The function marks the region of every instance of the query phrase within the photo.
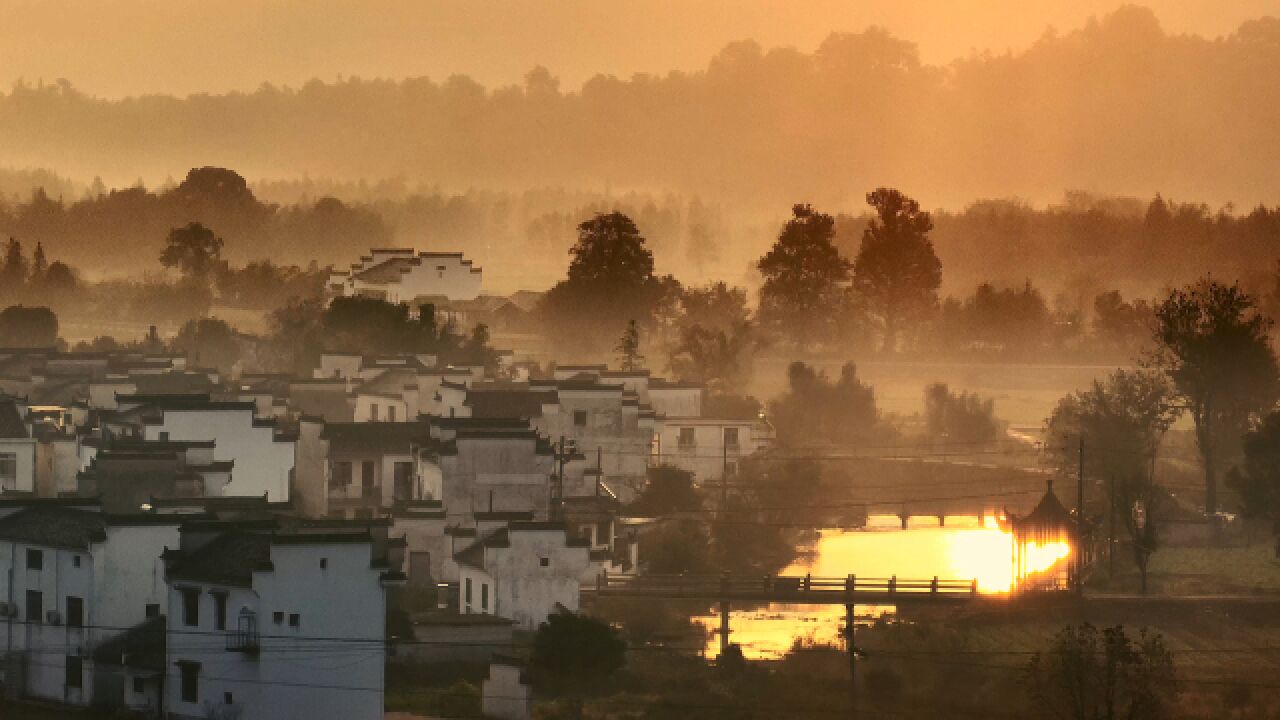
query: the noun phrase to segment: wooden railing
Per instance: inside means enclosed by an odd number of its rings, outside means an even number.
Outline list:
[[[647,595],[660,596],[666,593],[676,596],[741,597],[798,597],[830,602],[857,595],[895,596],[926,596],[971,597],[979,595],[977,580],[944,579],[937,577],[927,579],[875,578],[850,575],[843,577],[783,576],[750,577],[727,575],[619,575],[600,572],[593,587],[589,585],[583,588],[601,595]]]

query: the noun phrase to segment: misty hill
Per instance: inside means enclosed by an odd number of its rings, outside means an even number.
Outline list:
[[[82,94],[69,83],[20,84],[0,97],[0,165],[52,168],[76,177],[179,177],[194,164],[233,167],[248,177],[409,178],[451,188],[519,189],[550,186],[677,191],[739,206],[804,200],[857,211],[863,191],[879,185],[903,186],[932,206],[957,206],[975,197],[1019,196],[1042,202],[1072,188],[1149,197],[1155,192],[1251,205],[1273,199],[1279,190],[1280,96],[1273,87],[1280,72],[1280,20],[1251,20],[1223,40],[1167,34],[1151,11],[1131,5],[1076,30],[1045,36],[1025,51],[1009,54],[978,54],[941,67],[922,63],[915,44],[881,30],[832,35],[812,52],[740,42],[724,48],[701,72],[592,78],[576,90],[563,89],[551,71],[531,70],[522,86],[485,88],[465,76],[436,79],[313,81],[297,89],[265,85],[256,92],[186,97],[148,96],[109,101]]]

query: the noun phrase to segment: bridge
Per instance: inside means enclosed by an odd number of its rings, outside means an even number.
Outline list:
[[[723,602],[854,605],[895,605],[907,603],[963,602],[979,597],[977,580],[931,579],[870,578],[851,575],[833,578],[805,576],[772,576],[746,577],[727,575],[612,575],[602,572],[593,584],[583,584],[583,594],[594,597],[638,597],[705,600]]]

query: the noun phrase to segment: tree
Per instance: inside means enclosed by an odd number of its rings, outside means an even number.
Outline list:
[[[60,261],[55,261],[48,266],[43,276],[43,285],[46,290],[56,292],[67,292],[74,291],[79,284],[76,274],[69,266]]]
[[[1047,423],[1046,436],[1055,440],[1047,445],[1049,454],[1061,472],[1070,472],[1077,462],[1076,442],[1083,442],[1086,451],[1083,471],[1086,478],[1106,485],[1114,490],[1112,511],[1117,513],[1128,535],[1135,563],[1140,573],[1142,591],[1146,593],[1148,562],[1158,546],[1158,526],[1166,496],[1154,480],[1155,458],[1164,436],[1180,414],[1174,389],[1162,374],[1146,370],[1116,370],[1104,380],[1094,382],[1090,389],[1066,396],[1059,401]]]
[[[680,315],[679,324],[682,328],[698,325],[708,329],[728,331],[749,322],[749,312],[747,306],[747,291],[740,287],[732,287],[721,281],[698,287],[688,287],[683,289],[680,299]]]
[[[640,333],[636,321],[631,319],[614,349],[618,354],[620,369],[624,372],[634,372],[643,368],[644,357],[640,352]]]
[[[38,241],[33,256],[30,279],[34,282],[42,281],[48,268],[48,262],[42,244]]]
[[[212,367],[224,374],[230,374],[240,358],[240,348],[233,328],[223,320],[216,318],[200,318],[189,320],[183,324],[173,341],[174,349],[184,353],[189,357],[193,364],[199,367]]]
[[[599,352],[607,349],[598,346],[600,336],[608,337],[617,318],[633,318],[642,327],[652,324],[657,309],[669,292],[678,288],[673,279],[654,277],[653,258],[634,222],[621,212],[599,214],[578,226],[578,240],[570,251],[571,258],[566,279],[554,286],[543,298],[539,310],[545,329],[558,346],[570,352]]]
[[[1153,310],[1148,302],[1140,299],[1130,302],[1125,301],[1118,291],[1110,291],[1097,296],[1094,302],[1094,312],[1093,327],[1095,336],[1106,348],[1126,357],[1132,357],[1145,345],[1150,342],[1154,317]]]
[[[930,436],[953,443],[970,444],[992,442],[999,437],[1000,426],[994,415],[994,401],[989,398],[985,399],[975,394],[951,391],[945,383],[932,383],[925,388],[925,420]]]
[[[788,369],[788,388],[786,393],[769,404],[769,416],[776,430],[778,443],[786,447],[818,443],[846,444],[886,439],[893,432],[881,423],[873,389],[859,380],[854,363],[846,363],[841,369],[839,378],[833,382],[822,372],[802,362],[793,362]]]
[[[57,343],[59,326],[57,316],[47,307],[26,307],[19,305],[7,307],[0,312],[0,347],[43,348],[54,347]]]
[[[1243,437],[1243,463],[1230,471],[1226,479],[1228,485],[1240,495],[1243,514],[1249,519],[1269,522],[1275,539],[1275,555],[1280,560],[1280,412],[1272,412],[1263,418],[1261,422]]]
[[[693,474],[673,465],[664,464],[648,468],[645,487],[635,501],[628,507],[628,511],[637,515],[653,517],[678,513],[698,512],[702,509],[703,498],[695,486]]]
[[[0,267],[0,295],[12,297],[24,286],[28,278],[28,269],[27,262],[23,254],[21,243],[15,239],[11,237],[5,247],[3,263]]]
[[[759,319],[761,323],[774,331],[789,337],[797,347],[806,348],[813,342],[827,339],[834,327],[836,319],[846,307],[845,286],[849,279],[850,265],[834,245],[834,219],[829,215],[817,212],[808,204],[798,204],[793,207],[793,217],[786,223],[771,250],[758,261],[757,267],[764,281],[760,291]]]
[[[1177,681],[1172,654],[1166,646],[1161,635],[1143,629],[1132,639],[1121,625],[1100,630],[1087,623],[1079,626],[1068,626],[1057,634],[1049,650],[1033,655],[1028,664],[1027,673],[1032,703],[1039,712],[1065,720],[1159,720],[1166,717],[1166,707],[1172,704],[1177,688]]]
[[[708,329],[696,324],[682,329],[677,344],[671,348],[668,363],[670,369],[680,381],[701,383],[716,394],[734,393],[740,390],[750,379],[754,344],[754,334],[748,322],[729,329]]]
[[[1156,308],[1154,361],[1169,377],[1193,419],[1205,477],[1205,510],[1211,514],[1218,510],[1217,473],[1225,455],[1232,454],[1252,415],[1272,406],[1280,392],[1280,370],[1267,336],[1272,322],[1258,311],[1252,298],[1236,285],[1228,286],[1206,279],[1185,288],[1173,290]]]
[[[536,682],[553,692],[568,696],[573,717],[582,718],[582,695],[599,687],[601,683],[625,664],[626,643],[609,624],[596,619],[565,612],[558,612],[550,615],[539,627],[534,638],[530,666]]]
[[[941,283],[942,266],[927,235],[934,225],[929,213],[921,211],[918,202],[895,189],[879,188],[866,196],[866,201],[876,210],[876,216],[867,225],[853,269],[853,287],[866,299],[873,315],[880,321],[883,337],[883,349],[887,352],[897,351],[900,331],[937,305],[937,289]]]
[[[192,222],[185,226],[171,229],[166,239],[166,245],[160,256],[160,262],[167,268],[176,268],[190,279],[207,282],[211,275],[220,265],[223,240],[215,235],[213,231],[198,222]]]

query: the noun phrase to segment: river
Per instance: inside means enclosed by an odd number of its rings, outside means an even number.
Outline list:
[[[896,515],[872,515],[863,530],[822,530],[812,547],[780,574],[796,576],[843,577],[849,574],[878,578],[928,579],[935,576],[952,580],[977,580],[980,593],[1007,593],[1013,586],[1012,537],[999,528],[993,517],[981,524],[975,517],[948,517],[942,527],[933,517],[913,517],[904,531]],[[782,657],[797,639],[823,644],[839,644],[845,608],[838,605],[795,605],[775,604],[755,609],[731,612],[731,640],[740,645],[747,658],[762,659]],[[1029,569],[1041,571],[1049,569],[1069,554],[1065,543],[1030,549]],[[720,625],[718,616],[708,615],[693,619],[707,630],[707,656],[716,656],[719,641],[713,631]],[[892,607],[857,606],[858,624],[894,611]]]

